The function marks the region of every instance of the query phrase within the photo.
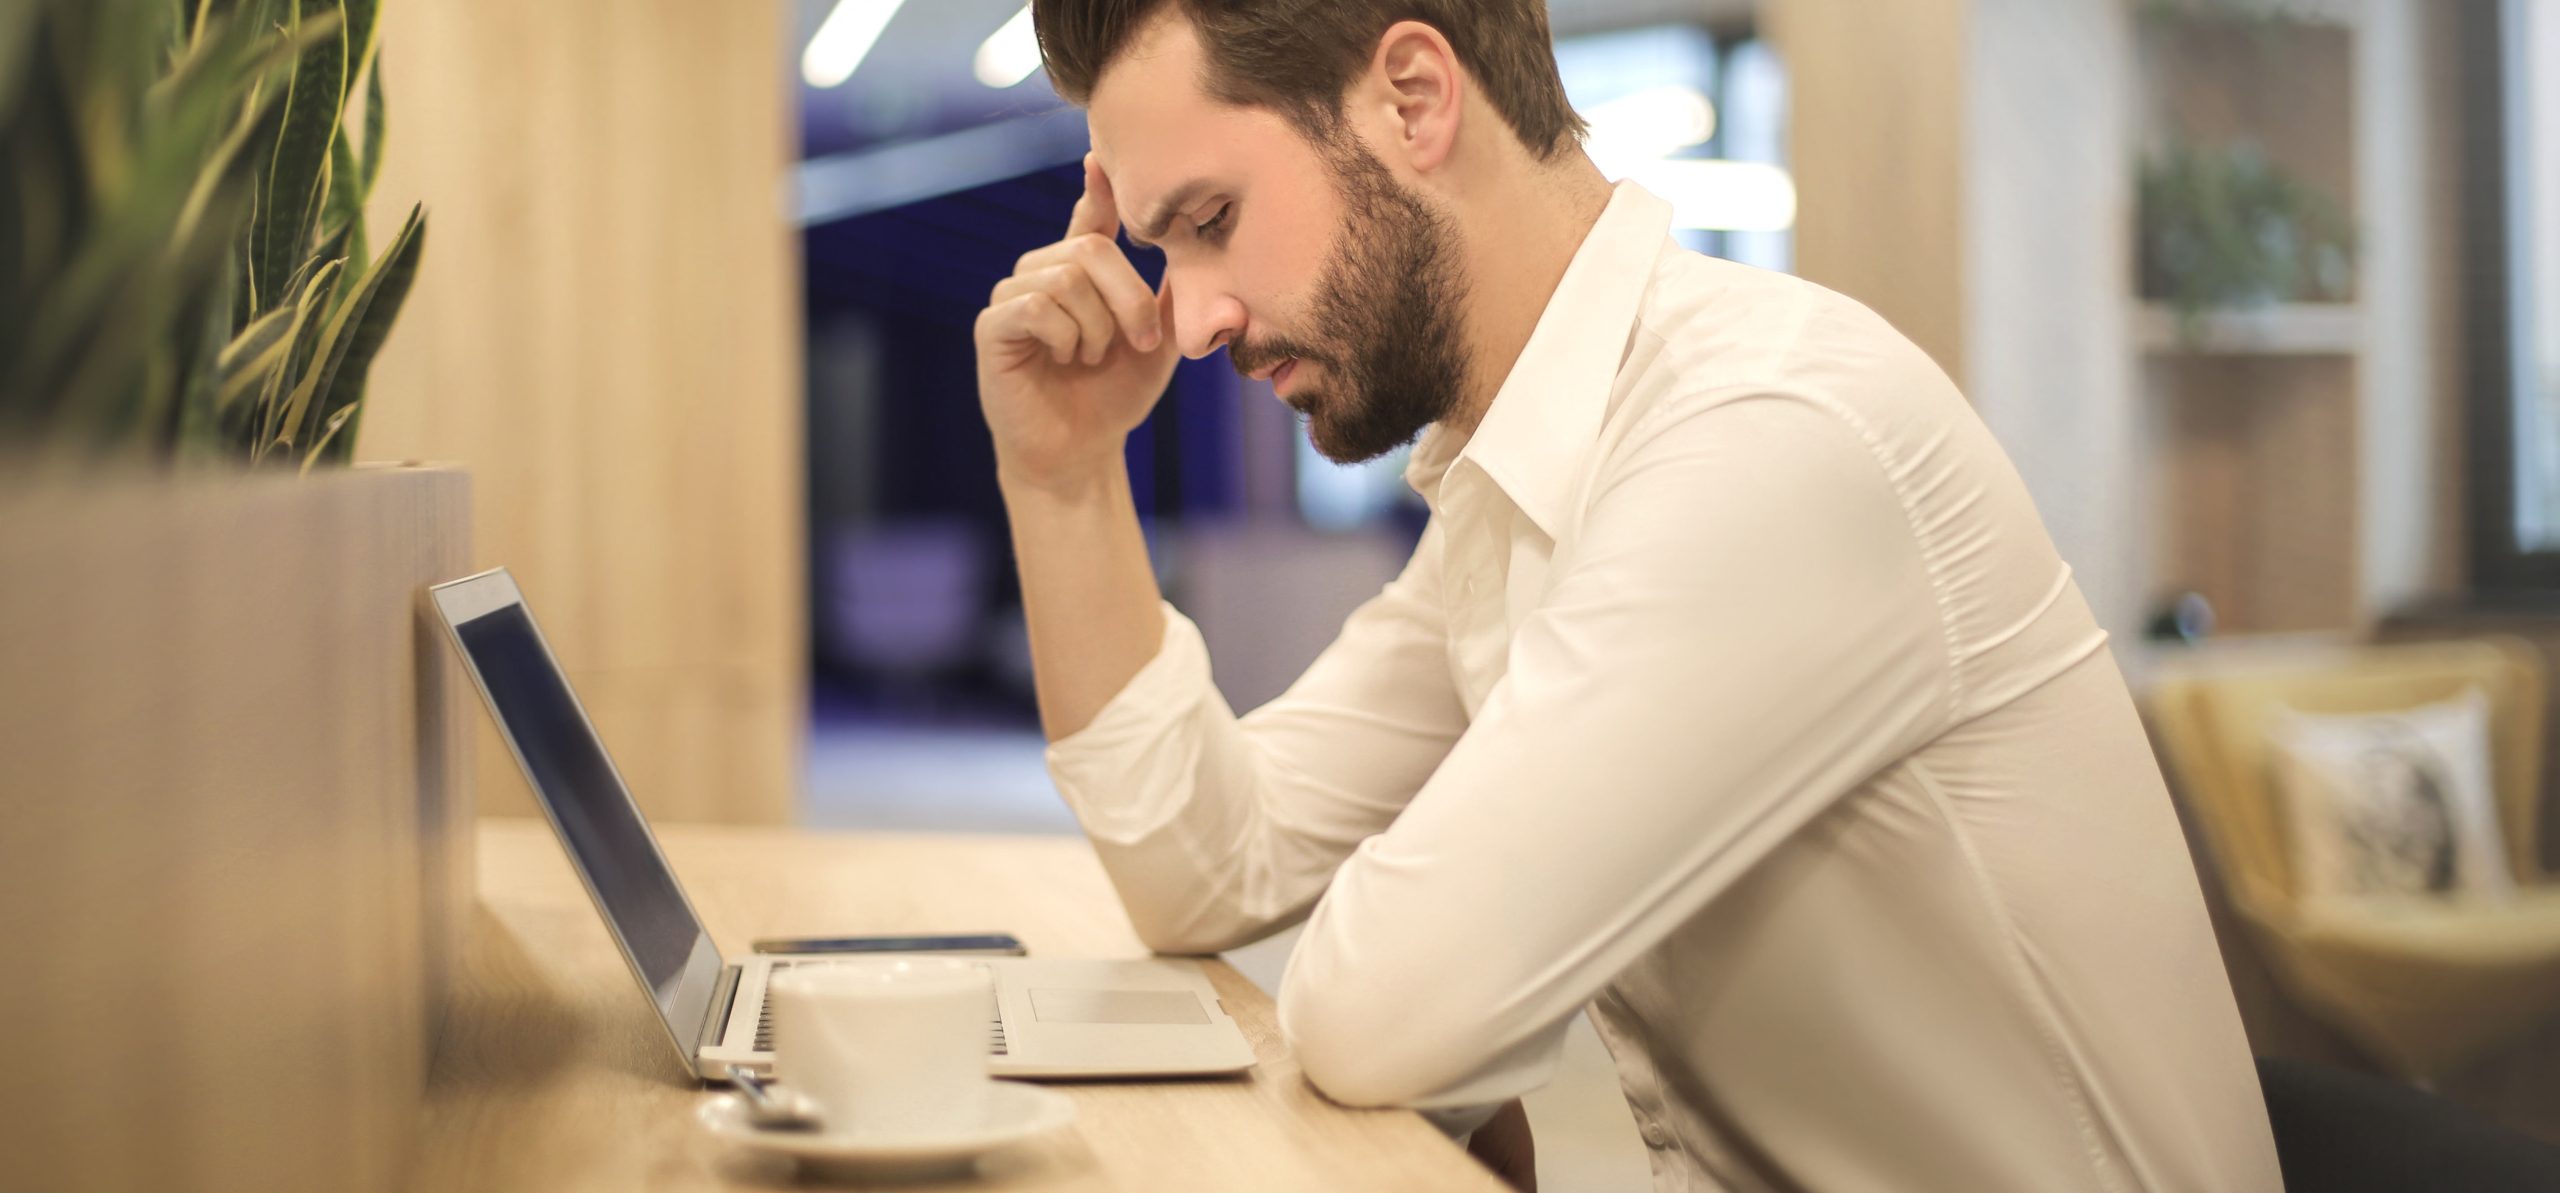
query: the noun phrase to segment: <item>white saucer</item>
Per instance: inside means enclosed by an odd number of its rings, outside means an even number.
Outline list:
[[[754,1126],[741,1095],[726,1092],[704,1099],[697,1108],[697,1122],[714,1136],[743,1147],[793,1157],[805,1165],[873,1177],[914,1177],[961,1169],[982,1154],[1069,1124],[1075,1117],[1073,1100],[1053,1090],[1011,1081],[993,1081],[988,1092],[985,1120],[976,1126],[932,1134],[875,1134],[856,1129],[839,1132],[776,1130]]]

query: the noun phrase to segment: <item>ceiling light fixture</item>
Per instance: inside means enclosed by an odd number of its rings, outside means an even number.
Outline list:
[[[1585,114],[1590,130],[1584,149],[1611,179],[1623,176],[1638,165],[1711,140],[1717,128],[1717,112],[1712,102],[1697,88],[1684,85],[1653,86],[1592,106]]]
[[[840,85],[852,76],[904,0],[839,0],[806,46],[801,62],[804,80],[812,87],[824,89]]]
[[[987,87],[1000,90],[1014,86],[1042,67],[1042,58],[1033,26],[1031,8],[1026,4],[983,42],[976,52],[973,65],[976,79]]]

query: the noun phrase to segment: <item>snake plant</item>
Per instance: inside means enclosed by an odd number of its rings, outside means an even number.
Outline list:
[[[363,207],[380,165],[384,127],[376,0],[9,0],[0,13],[0,443],[45,457],[311,465],[350,459],[368,370],[415,278],[424,249],[425,217],[415,207],[378,257],[370,256]],[[349,120],[349,97],[362,88],[361,119]]]

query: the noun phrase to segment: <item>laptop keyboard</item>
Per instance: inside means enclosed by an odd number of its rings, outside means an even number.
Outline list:
[[[760,996],[753,1047],[756,1052],[769,1053],[773,1050],[773,1012],[770,998]],[[988,1043],[990,1055],[1001,1056],[1009,1054],[998,1002],[991,984],[989,999],[989,1028]],[[827,965],[837,963],[829,960],[812,959],[808,960],[776,961],[771,966],[771,973],[791,968]],[[765,991],[771,990],[769,976]],[[979,966],[982,971],[987,967]]]

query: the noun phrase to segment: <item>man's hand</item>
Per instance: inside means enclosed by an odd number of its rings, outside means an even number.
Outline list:
[[[1121,221],[1109,183],[1090,154],[1085,159],[1085,187],[1062,240],[1022,256],[1014,274],[997,284],[975,327],[981,406],[994,438],[1000,476],[1008,482],[1049,488],[1086,481],[1099,469],[1119,467],[1122,444],[1163,394],[1178,356],[1172,342],[1169,291],[1152,293],[1115,242]]]
[[[1469,1137],[1468,1152],[1519,1193],[1535,1193],[1537,1185],[1534,1146],[1530,1125],[1522,1102],[1515,1099],[1504,1106]]]

